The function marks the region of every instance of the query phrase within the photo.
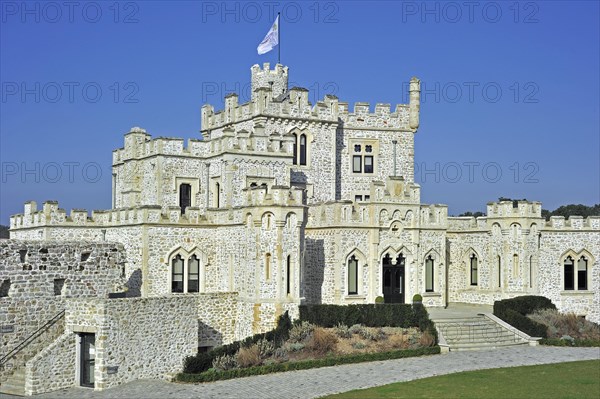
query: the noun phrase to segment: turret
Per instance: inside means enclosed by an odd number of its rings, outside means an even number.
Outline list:
[[[409,91],[410,95],[409,110],[409,125],[411,129],[417,130],[419,126],[420,100],[420,81],[417,77],[412,77],[410,83]]]
[[[278,63],[272,71],[269,63],[264,63],[262,70],[258,64],[253,65],[251,69],[252,101],[255,101],[256,90],[260,88],[270,88],[272,97],[275,98],[287,91],[288,87],[288,67]]]

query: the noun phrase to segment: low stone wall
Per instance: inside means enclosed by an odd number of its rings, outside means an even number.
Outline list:
[[[66,316],[66,328],[69,333],[92,332],[96,334],[95,390],[100,390],[138,379],[158,379],[165,378],[167,374],[181,371],[184,358],[197,352],[198,339],[197,298],[192,295],[156,298],[92,299],[68,301]]]
[[[31,395],[54,391],[75,385],[76,381],[76,335],[72,333],[65,333],[50,345],[26,363],[26,377],[25,394]]]
[[[216,346],[230,343],[236,340],[236,324],[238,321],[238,293],[234,292],[225,292],[221,293],[203,293],[197,295],[198,303],[198,317],[199,329],[198,346]]]

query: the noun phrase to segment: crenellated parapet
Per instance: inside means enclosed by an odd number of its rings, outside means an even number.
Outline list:
[[[225,106],[223,110],[216,111],[212,105],[207,104],[202,107],[201,114],[202,133],[205,138],[211,138],[212,131],[223,128],[231,124],[244,122],[259,116],[264,116],[274,118],[290,118],[337,123],[340,119],[345,127],[357,129],[389,129],[415,132],[419,125],[420,99],[420,81],[416,78],[411,78],[410,89],[410,104],[398,104],[392,112],[390,104],[377,103],[372,113],[370,103],[359,102],[354,105],[353,112],[349,111],[348,103],[339,101],[335,95],[327,95],[321,100],[312,105],[309,101],[309,92],[306,88],[296,87],[288,88],[288,68],[278,64],[271,71],[269,63],[264,63],[262,70],[259,65],[255,65],[251,68],[252,76],[252,96],[250,101],[242,104],[238,103],[239,96],[235,93],[228,94],[224,99]]]
[[[280,206],[303,207],[303,190],[299,188],[295,187],[273,186],[269,189],[263,186],[243,188],[244,196],[243,195],[244,200],[243,207],[261,207]]]
[[[568,218],[561,216],[551,216],[549,221],[546,221],[542,228],[545,230],[555,230],[559,231],[572,230],[600,230],[600,216],[588,216],[586,219],[581,216],[571,216]]]
[[[189,139],[185,146],[185,140],[180,138],[172,138],[160,137],[154,138],[143,129],[135,127],[125,134],[124,147],[113,151],[113,165],[119,164],[125,161],[145,158],[157,155],[180,156],[205,156],[209,154],[210,149],[209,143],[194,139]]]
[[[380,181],[373,181],[370,185],[370,200],[377,202],[393,203],[416,204],[420,204],[420,186],[419,184],[407,181],[403,177],[389,176],[385,183]]]
[[[206,141],[193,139],[189,139],[186,146],[184,139],[159,137],[154,139],[142,129],[138,128],[132,128],[132,132],[125,134],[125,147],[113,151],[113,166],[132,160],[136,160],[159,155],[163,156],[207,158],[227,153],[250,155],[269,155],[283,157],[292,156],[293,150],[293,140],[284,136],[276,135],[267,136],[264,132],[264,126],[258,122],[252,132],[242,129],[235,131],[231,128],[224,128],[222,136]],[[135,132],[136,129],[143,131],[143,133]],[[131,138],[135,135],[136,139]]]
[[[542,206],[541,202],[521,200],[504,200],[506,201],[490,202],[487,205],[487,218],[541,218],[541,214]]]

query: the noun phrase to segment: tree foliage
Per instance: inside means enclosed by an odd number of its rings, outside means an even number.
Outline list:
[[[7,240],[9,237],[9,227],[4,225],[0,225],[0,239],[6,238]]]

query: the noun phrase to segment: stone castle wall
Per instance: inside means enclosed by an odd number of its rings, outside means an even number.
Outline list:
[[[3,287],[0,298],[0,326],[8,331],[0,334],[0,345],[3,355],[14,349],[28,337],[65,309],[66,298],[107,297],[108,293],[125,290],[125,280],[122,276],[125,258],[123,245],[112,243],[96,243],[92,242],[0,240],[0,283]],[[64,326],[64,320],[60,319],[55,325],[45,331],[8,362],[5,368],[0,371],[0,377],[10,373],[49,344],[61,334]]]
[[[178,372],[182,369],[184,358],[197,353],[198,343],[197,296],[179,296],[178,297],[72,300],[67,303],[66,330],[71,333],[84,332],[93,332],[96,336],[95,389],[100,390],[138,379],[161,379],[168,378],[168,374]],[[117,373],[108,373],[108,367],[118,367]]]

